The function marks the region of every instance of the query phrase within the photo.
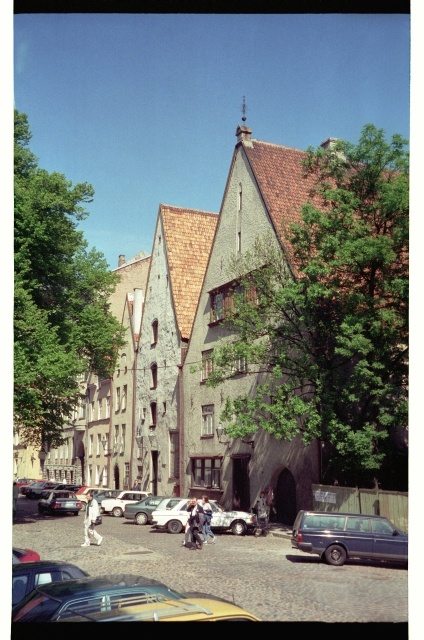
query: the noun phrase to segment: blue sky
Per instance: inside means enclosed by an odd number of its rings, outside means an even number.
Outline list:
[[[160,202],[218,212],[220,207],[236,139],[236,126],[242,123],[241,104],[245,95],[248,124],[258,139],[303,149],[318,145],[330,135],[357,143],[362,127],[369,122],[385,130],[388,137],[397,132],[409,140],[410,15],[398,14],[20,14],[14,16],[14,98],[16,109],[27,114],[33,136],[30,145],[45,170],[62,172],[71,183],[88,182],[95,188],[94,202],[86,206],[90,217],[80,225],[88,244],[104,254],[111,268],[116,268],[120,253],[129,258],[143,250],[150,254]]]
[[[258,139],[303,149],[318,145],[330,135],[357,143],[362,127],[369,122],[385,130],[388,138],[396,132],[411,140],[412,164],[411,269],[416,277],[422,269],[422,217],[418,187],[422,183],[421,152],[424,141],[421,124],[424,109],[421,85],[413,80],[422,74],[423,3],[412,0],[412,77],[413,137],[409,129],[410,61],[410,16],[405,14],[103,14],[9,14],[1,3],[2,42],[13,64],[0,69],[11,91],[8,104],[27,114],[32,132],[31,149],[38,157],[40,168],[63,173],[69,181],[91,183],[95,190],[94,202],[86,207],[90,215],[81,226],[88,244],[104,254],[111,268],[116,268],[119,254],[129,258],[143,250],[150,254],[160,202],[219,212],[236,138],[236,126],[242,122],[241,103],[245,95],[248,124]],[[411,431],[411,469],[416,473],[422,435],[421,386],[423,356],[421,287],[414,284],[411,300]],[[13,160],[8,142],[14,131],[6,110],[8,126],[0,128],[2,154]],[[410,622],[421,626],[418,591],[411,595]],[[13,341],[10,322],[3,325],[1,334],[9,359]],[[11,215],[2,219],[2,240],[13,235]],[[420,509],[410,511],[411,528],[424,524]],[[10,183],[3,211],[13,210],[13,191]],[[2,306],[3,316],[12,318],[12,294]],[[3,366],[2,389],[11,388],[12,377]],[[418,500],[419,482],[411,483],[410,495]],[[11,406],[9,410],[6,422],[12,424]]]

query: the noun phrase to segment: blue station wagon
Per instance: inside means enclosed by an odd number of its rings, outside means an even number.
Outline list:
[[[307,553],[318,554],[322,560],[331,565],[341,566],[349,559],[361,559],[404,563],[408,563],[408,535],[400,530],[389,520],[382,516],[378,516],[359,514],[333,513],[301,510],[297,515],[293,528],[291,540],[292,547]]]

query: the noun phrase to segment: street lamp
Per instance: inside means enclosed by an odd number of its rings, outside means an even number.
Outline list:
[[[216,429],[216,433],[218,438],[218,442],[221,444],[229,444],[230,442],[230,440],[222,441],[222,439],[221,439],[223,435],[226,435],[226,429],[219,423],[217,428]]]
[[[151,449],[153,449],[158,450],[157,439],[156,440],[155,428],[153,427],[149,427],[149,430],[148,437]]]

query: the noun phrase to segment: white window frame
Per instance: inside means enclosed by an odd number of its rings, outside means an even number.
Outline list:
[[[212,404],[210,405],[202,405],[202,422],[201,435],[204,436],[214,435],[214,405]]]

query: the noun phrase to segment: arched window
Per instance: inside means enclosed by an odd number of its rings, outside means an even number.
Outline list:
[[[152,329],[151,342],[152,345],[157,343],[158,339],[158,320],[154,320],[152,323],[151,327]]]
[[[151,374],[150,389],[156,389],[157,387],[157,364],[155,363],[153,363],[150,368]]]

